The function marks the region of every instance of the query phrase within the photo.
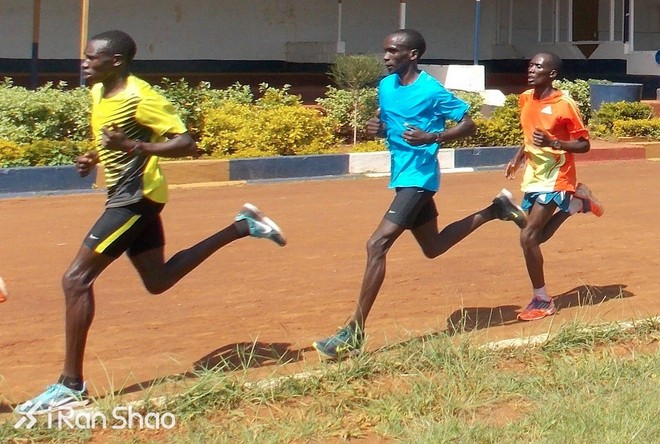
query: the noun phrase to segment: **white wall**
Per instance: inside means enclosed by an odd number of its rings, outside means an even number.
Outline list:
[[[115,28],[124,30],[134,37],[138,45],[138,59],[184,60],[188,59],[233,60],[286,60],[286,42],[336,42],[338,9],[335,0],[158,0],[90,0],[89,35]],[[408,0],[406,26],[422,31],[427,39],[429,49],[425,58],[436,58],[473,60],[474,2],[445,0]],[[383,38],[399,26],[399,0],[343,0],[343,39],[347,53],[381,53]],[[77,59],[80,51],[80,0],[42,0],[40,57],[46,59]],[[30,59],[32,38],[32,0],[0,0],[0,25],[4,35],[0,42],[0,57]],[[484,1],[482,7],[481,50],[483,57],[487,57],[493,40],[495,24],[488,11],[492,2]]]
[[[122,29],[133,35],[138,44],[138,59],[183,60],[286,60],[288,42],[310,42],[331,43],[337,41],[337,0],[90,0],[89,35],[115,28]],[[407,0],[406,26],[420,30],[426,36],[428,47],[425,59],[453,59],[471,62],[473,58],[475,0]],[[552,11],[555,0],[544,0],[543,46],[537,43],[537,0],[514,0],[513,51],[504,51],[496,47],[496,11],[499,0],[482,0],[481,5],[479,60],[485,60],[513,53],[525,58],[552,44]],[[383,38],[390,32],[398,28],[400,0],[343,0],[343,39],[347,53],[381,53]],[[44,59],[77,59],[80,51],[80,0],[42,0],[40,57]],[[29,59],[31,54],[32,32],[32,0],[0,0],[0,57]],[[635,50],[657,50],[660,43],[660,0],[636,0]],[[601,0],[601,16],[606,17],[610,1]],[[601,20],[599,35],[607,34],[608,20]],[[621,0],[617,0],[617,13],[620,20]],[[565,41],[566,32],[564,23],[561,38]]]

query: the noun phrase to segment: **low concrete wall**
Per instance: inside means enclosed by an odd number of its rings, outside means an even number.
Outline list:
[[[311,177],[344,175],[349,173],[349,154],[337,154],[335,155],[292,156],[246,159],[231,159],[229,165],[229,180],[250,180]]]
[[[74,166],[54,166],[56,167],[6,168],[0,168],[0,193],[51,192],[66,190],[91,190],[95,188],[96,175],[96,171],[92,172],[89,176],[82,178],[79,176]]]
[[[179,161],[162,161],[161,166],[168,182],[173,185],[237,181],[288,179],[365,174],[390,174],[390,157],[388,151],[381,152],[260,158],[246,159],[195,160]],[[103,168],[99,167],[88,177],[80,179],[73,166],[56,167],[14,168],[0,169],[0,194],[10,194],[32,192],[69,191],[105,188]],[[504,167],[517,151],[518,147],[489,147],[478,148],[441,149],[438,154],[441,170],[445,172],[500,168]],[[660,157],[660,142],[659,143],[632,144],[628,147],[592,150],[588,153],[577,157],[577,161],[618,160]]]
[[[194,160],[172,161],[161,161],[160,165],[168,184],[174,184],[202,183],[209,182],[224,182],[230,180],[230,161],[225,159],[218,159],[216,160]]]

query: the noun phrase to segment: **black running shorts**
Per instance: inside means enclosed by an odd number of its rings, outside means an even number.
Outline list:
[[[396,195],[390,207],[384,217],[391,222],[406,229],[413,229],[422,226],[439,215],[433,199],[435,192],[420,188],[414,187],[406,187],[404,188],[396,188]]]
[[[86,236],[83,243],[97,253],[116,258],[126,251],[129,256],[135,256],[146,251],[164,246],[164,235],[160,213],[165,205],[147,199],[143,199],[137,203],[122,207],[112,208],[107,208]]]

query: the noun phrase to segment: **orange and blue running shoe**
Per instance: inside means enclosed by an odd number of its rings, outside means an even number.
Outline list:
[[[604,213],[604,208],[598,199],[596,199],[592,192],[586,185],[582,183],[578,183],[575,192],[573,196],[583,201],[583,207],[581,212],[586,213],[591,212],[597,217],[601,217]]]
[[[546,301],[537,297],[534,297],[525,309],[517,315],[517,319],[521,321],[530,321],[539,320],[555,314],[557,310],[553,300]]]

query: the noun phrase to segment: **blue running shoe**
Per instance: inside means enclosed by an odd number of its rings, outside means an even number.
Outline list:
[[[33,415],[44,414],[70,408],[80,407],[89,403],[86,387],[83,384],[83,389],[79,391],[67,387],[60,383],[49,385],[43,393],[33,399],[18,405],[15,411],[20,414],[28,414]]]
[[[363,332],[358,330],[351,324],[339,330],[338,333],[330,337],[313,342],[313,346],[321,355],[327,359],[335,359],[356,356],[360,354],[364,341],[364,336]]]
[[[281,246],[286,246],[286,239],[282,231],[276,223],[262,213],[256,206],[249,203],[245,203],[235,218],[235,221],[245,220],[248,224],[249,228],[250,236],[257,238],[264,238],[269,239]]]

